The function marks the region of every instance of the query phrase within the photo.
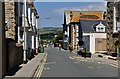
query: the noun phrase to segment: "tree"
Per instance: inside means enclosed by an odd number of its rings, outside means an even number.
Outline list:
[[[55,42],[59,43],[60,40],[63,40],[63,32],[61,31],[60,30],[57,34],[57,35],[54,39]]]
[[[53,41],[55,45],[59,43],[61,43],[62,46],[63,34],[63,33],[64,32],[60,31],[56,34],[58,35],[55,35]]]

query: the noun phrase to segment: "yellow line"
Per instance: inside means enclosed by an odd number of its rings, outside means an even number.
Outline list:
[[[39,79],[41,76],[45,63],[47,58],[47,54],[46,54],[42,64],[38,71],[36,78],[37,79]]]
[[[36,68],[40,62],[41,61],[38,61],[34,68],[33,67],[32,72],[29,72],[31,73],[27,76],[29,77],[30,76],[31,77],[34,72],[36,69]]]

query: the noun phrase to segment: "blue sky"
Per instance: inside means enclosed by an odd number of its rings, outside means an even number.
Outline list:
[[[34,0],[37,2],[102,2],[106,0],[104,0]]]
[[[85,11],[105,11],[106,9],[106,5],[105,7],[106,3],[104,2],[36,2],[34,3],[40,17],[39,24],[40,27],[62,27],[63,21],[63,16],[64,10],[70,10]]]

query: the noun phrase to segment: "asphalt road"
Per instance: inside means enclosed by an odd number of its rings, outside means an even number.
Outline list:
[[[77,55],[68,51],[60,50],[57,48],[51,47],[46,48],[45,50],[48,54],[47,61],[44,67],[41,77],[118,77],[118,68],[111,66],[107,64],[102,64],[95,62],[88,62],[75,60],[71,58],[71,56],[75,56]]]

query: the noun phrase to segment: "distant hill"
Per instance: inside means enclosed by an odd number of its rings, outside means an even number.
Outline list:
[[[56,34],[60,31],[63,31],[63,28],[59,27],[61,28],[57,27],[45,27],[40,29],[41,39],[43,39],[48,40],[46,39],[52,40]]]
[[[63,28],[61,27],[43,27],[45,28],[41,28],[40,31],[41,34],[52,33],[56,34],[58,31],[63,31]]]

